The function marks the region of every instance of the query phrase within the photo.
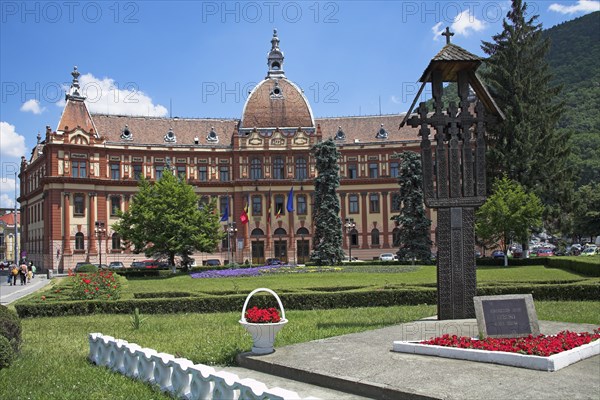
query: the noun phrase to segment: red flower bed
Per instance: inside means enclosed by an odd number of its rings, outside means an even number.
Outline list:
[[[76,274],[69,272],[69,277],[71,285],[70,298],[80,300],[101,299],[118,299],[120,292],[120,285],[118,281],[115,277],[112,271],[104,271],[102,270],[96,273],[82,274]]]
[[[443,336],[420,342],[421,344],[470,349],[475,349],[491,351],[499,351],[541,356],[545,357],[575,348],[591,342],[600,339],[600,328],[594,330],[594,333],[578,333],[567,331],[563,331],[554,336],[550,336],[540,335],[536,337],[530,336],[522,338],[488,338],[480,340],[465,337],[451,336],[447,334]]]
[[[252,323],[275,323],[280,322],[281,318],[277,309],[274,308],[260,309],[256,306],[247,310],[245,314],[245,318],[247,322]]]

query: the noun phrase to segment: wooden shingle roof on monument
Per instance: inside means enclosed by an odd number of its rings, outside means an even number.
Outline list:
[[[452,43],[448,43],[432,58],[428,66],[419,80],[421,82],[427,82],[432,80],[430,74],[432,70],[442,70],[442,79],[445,81],[456,81],[456,72],[461,70],[468,69],[476,70],[482,62],[481,58]]]

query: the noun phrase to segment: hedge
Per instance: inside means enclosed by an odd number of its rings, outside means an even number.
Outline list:
[[[553,268],[558,268],[578,273],[582,275],[594,277],[600,277],[600,264],[597,259],[592,258],[578,257],[577,259],[571,258],[548,258],[547,260],[546,267]]]
[[[0,304],[0,335],[6,338],[13,348],[14,352],[18,352],[20,348],[22,337],[22,329],[20,320],[15,312]]]
[[[131,313],[137,307],[141,313],[152,314],[191,313],[206,313],[240,311],[247,295],[237,295],[219,296],[156,298],[139,298],[126,300],[104,301],[93,300],[56,303],[19,303],[15,307],[20,317],[83,315],[98,313],[111,313],[116,314]],[[284,293],[280,295],[286,310],[303,310],[405,305],[436,304],[437,291],[433,288],[378,289],[367,291]],[[535,300],[598,300],[600,296],[600,284],[588,284],[542,285],[539,284],[479,287],[477,291],[478,295],[517,294],[532,293]],[[258,295],[252,297],[250,306],[256,305],[262,307],[277,306],[272,296]]]
[[[16,354],[9,340],[5,337],[0,335],[0,370],[9,367],[12,362],[15,358]]]

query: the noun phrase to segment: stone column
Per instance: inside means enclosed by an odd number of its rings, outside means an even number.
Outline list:
[[[97,254],[97,250],[95,234],[94,230],[95,226],[96,218],[96,193],[92,192],[89,195],[89,213],[88,226],[89,254]]]
[[[343,234],[342,247],[344,249],[348,249],[348,244],[349,234],[347,233],[347,229],[344,224],[345,224],[347,216],[346,209],[346,193],[339,193],[340,199],[340,213],[341,217]]]
[[[389,237],[389,223],[390,219],[388,209],[388,196],[389,192],[385,191],[381,191],[382,198],[383,224],[382,223],[383,237],[383,248],[390,248]]]
[[[367,200],[368,194],[367,192],[361,192],[361,205],[362,209],[361,216],[362,216],[361,220],[361,229],[360,234],[362,237],[362,244],[361,248],[365,249],[369,249],[368,231],[367,226],[368,228],[368,215],[369,211],[368,204]]]
[[[65,254],[71,254],[70,231],[70,217],[71,213],[70,206],[70,192],[64,192],[63,195],[64,200],[63,211],[63,248]]]

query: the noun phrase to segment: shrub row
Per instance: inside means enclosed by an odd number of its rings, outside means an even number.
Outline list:
[[[600,277],[600,265],[597,259],[591,258],[581,257],[577,257],[577,259],[571,258],[548,258],[546,263],[546,267],[563,269],[578,273],[582,275],[596,277]]]
[[[115,271],[118,275],[123,276],[127,278],[154,277],[160,277],[160,271],[156,269],[120,269]]]
[[[127,300],[105,301],[77,301],[58,303],[21,303],[15,306],[20,317],[80,315],[99,313],[112,313],[116,314],[131,313],[137,307],[140,312],[148,314],[193,313],[206,313],[240,311],[247,295],[231,295],[227,296],[215,296],[174,298],[139,298]],[[332,309],[337,308],[432,304],[436,303],[436,290],[432,288],[408,288],[404,289],[380,289],[368,291],[322,292],[300,293],[285,293],[280,295],[286,310]],[[600,296],[600,284],[590,284],[544,285],[499,286],[484,287],[478,288],[477,295],[492,295],[532,293],[535,300],[598,300]],[[250,306],[268,307],[276,305],[272,296],[258,295],[252,297]]]
[[[198,295],[197,293],[185,292],[140,292],[138,293],[133,293],[133,297],[136,299],[159,298],[171,298],[192,297],[197,297]]]
[[[513,258],[508,258],[508,267],[515,266],[525,266],[542,265],[546,265],[546,263],[549,258],[545,257],[539,258],[531,258],[527,259]],[[481,258],[476,260],[477,266],[504,266],[504,259]]]
[[[15,312],[4,306],[0,306],[0,369],[8,367],[15,358],[20,348],[21,342],[21,324],[19,319]]]

